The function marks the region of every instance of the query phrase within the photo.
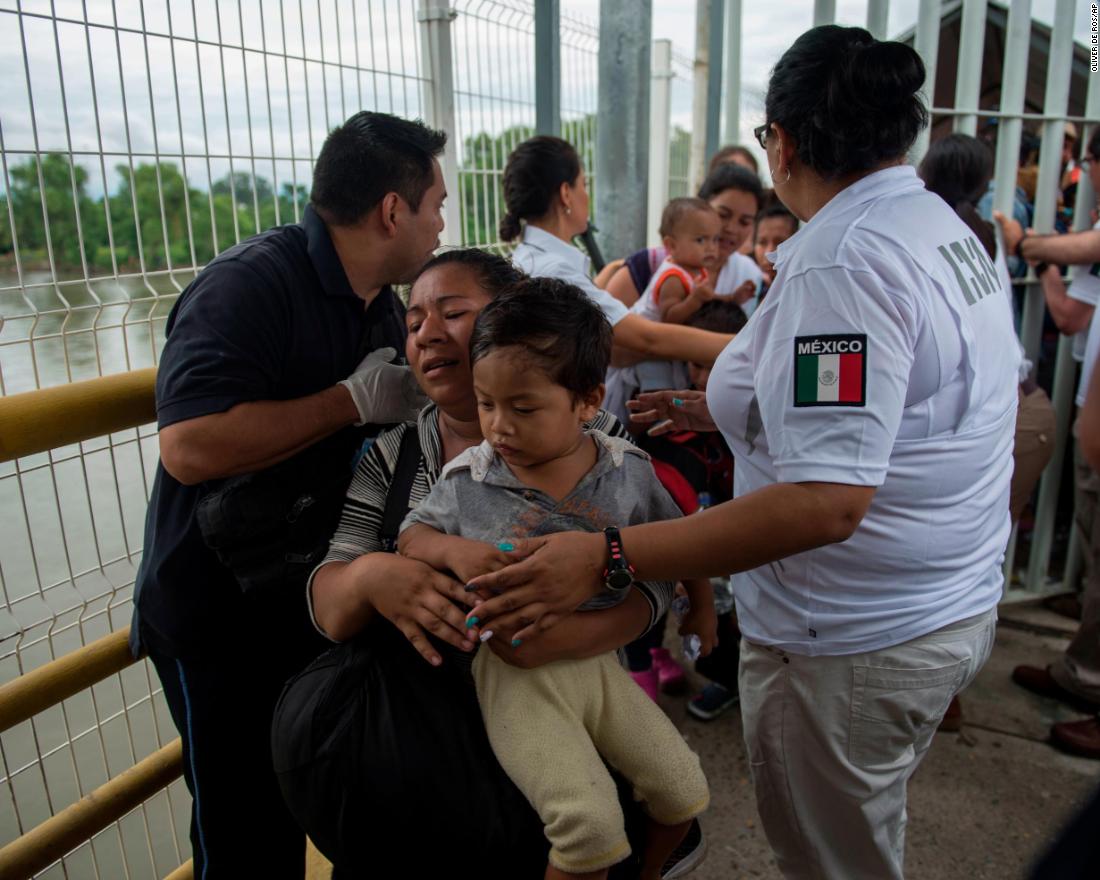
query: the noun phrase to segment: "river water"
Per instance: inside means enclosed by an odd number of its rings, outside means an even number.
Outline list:
[[[158,454],[154,429],[149,427],[74,446],[0,465],[0,683],[129,623],[133,579],[140,556],[144,513]],[[23,291],[15,273],[0,271],[0,385],[5,395],[154,365],[175,293],[191,279],[188,274],[53,284],[49,272],[27,272]],[[6,843],[174,738],[176,734],[161,697],[148,698],[156,677],[143,662],[0,735],[0,761],[5,779],[0,786],[0,843]],[[41,877],[162,878],[189,856],[187,826],[190,805],[186,790],[178,780],[172,787]]]

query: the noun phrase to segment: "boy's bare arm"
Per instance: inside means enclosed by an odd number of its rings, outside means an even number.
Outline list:
[[[422,523],[416,523],[401,532],[398,541],[398,552],[403,556],[423,562],[438,570],[448,570],[447,549],[448,543],[455,538]]]
[[[401,532],[398,542],[398,550],[404,556],[423,562],[440,571],[450,571],[463,583],[481,574],[496,571],[516,561],[522,557],[486,543],[443,533],[423,523],[416,523]]]
[[[662,321],[668,323],[683,324],[709,299],[714,296],[708,282],[699,282],[689,294],[681,279],[673,275],[660,286],[658,303]]]

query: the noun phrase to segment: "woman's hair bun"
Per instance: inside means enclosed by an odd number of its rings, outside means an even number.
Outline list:
[[[778,123],[794,138],[800,161],[828,179],[864,172],[904,156],[929,118],[920,93],[925,80],[925,68],[919,55],[903,43],[878,41],[864,28],[823,25],[803,33],[782,56],[771,74],[765,102],[766,121]]]
[[[912,48],[902,43],[893,41],[876,41],[854,45],[842,63],[839,73],[846,81],[846,91],[863,95],[862,103],[889,108],[912,98],[924,85],[925,69],[922,59]]]

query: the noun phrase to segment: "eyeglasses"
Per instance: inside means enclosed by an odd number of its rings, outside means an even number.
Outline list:
[[[770,131],[771,123],[766,123],[754,128],[753,133],[754,137],[763,149],[767,150],[767,138]]]

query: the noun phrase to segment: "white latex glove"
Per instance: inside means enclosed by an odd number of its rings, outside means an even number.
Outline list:
[[[418,385],[409,367],[389,363],[396,355],[395,349],[388,347],[376,350],[367,355],[348,378],[338,383],[348,388],[360,416],[357,426],[369,423],[384,424],[415,420],[420,410],[429,401]]]

